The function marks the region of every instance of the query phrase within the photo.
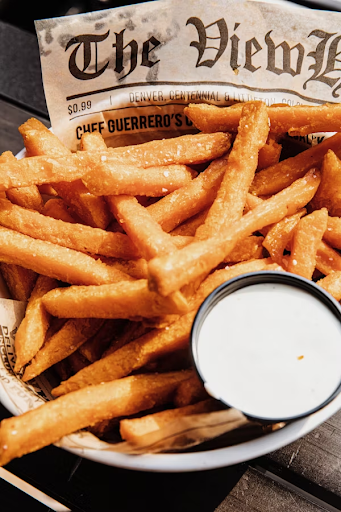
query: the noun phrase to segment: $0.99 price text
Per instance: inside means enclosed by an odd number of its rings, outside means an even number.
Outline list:
[[[72,115],[82,111],[84,111],[88,109],[91,109],[91,102],[89,99],[88,101],[84,101],[78,104],[79,103],[76,103],[68,105],[68,111],[69,115]]]

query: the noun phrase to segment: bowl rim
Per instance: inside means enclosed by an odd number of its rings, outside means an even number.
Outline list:
[[[55,445],[76,455],[102,464],[132,470],[148,472],[167,472],[171,473],[201,471],[225,467],[245,462],[277,450],[301,438],[313,430],[337,412],[341,407],[341,393],[323,408],[312,414],[288,424],[283,428],[252,440],[221,448],[188,453],[169,453],[133,455],[110,451],[85,448],[72,448],[68,446],[63,446],[63,439]],[[20,414],[8,393],[0,379],[0,403],[14,415]],[[15,157],[23,158],[26,152],[24,147]]]

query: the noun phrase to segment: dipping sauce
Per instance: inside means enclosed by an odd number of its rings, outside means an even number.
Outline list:
[[[194,360],[208,392],[214,397],[252,417],[268,420],[284,420],[307,414],[321,406],[339,387],[341,380],[341,325],[339,317],[318,297],[302,288],[278,282],[263,282],[242,287],[217,301],[207,313],[198,329],[193,347]]]

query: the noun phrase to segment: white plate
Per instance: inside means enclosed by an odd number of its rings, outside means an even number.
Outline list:
[[[317,427],[337,412],[341,407],[341,393],[332,402],[322,409],[310,416],[292,423],[279,430],[255,439],[232,446],[211,450],[188,453],[171,454],[129,455],[112,451],[102,450],[91,449],[84,447],[75,447],[81,445],[83,437],[80,435],[65,436],[57,445],[79,456],[108,465],[135,470],[161,472],[177,472],[198,471],[217,468],[241,463],[277,450],[297,440]],[[12,414],[16,415],[35,407],[44,401],[37,392],[37,387],[28,386],[18,379],[9,364],[4,364],[5,356],[2,352],[0,360],[0,401]],[[47,394],[43,379],[38,380],[45,395]],[[16,157],[22,158],[25,153],[23,149]],[[77,442],[71,448],[69,440]],[[6,296],[0,294],[0,298]],[[0,280],[0,291],[2,285]]]

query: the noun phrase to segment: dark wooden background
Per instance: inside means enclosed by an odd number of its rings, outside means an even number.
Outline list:
[[[76,511],[107,512],[210,512],[215,510],[219,512],[294,512],[341,511],[341,411],[332,418],[308,435],[283,449],[245,464],[209,471],[178,474],[150,473],[135,472],[102,465],[77,457],[53,446],[9,463],[6,469]],[[0,21],[0,152],[10,150],[15,154],[24,146],[17,126],[33,116],[50,125],[42,87],[38,49],[35,35],[30,31]],[[47,509],[4,481],[0,479],[0,510],[6,511]],[[0,420],[10,414],[0,405]]]

